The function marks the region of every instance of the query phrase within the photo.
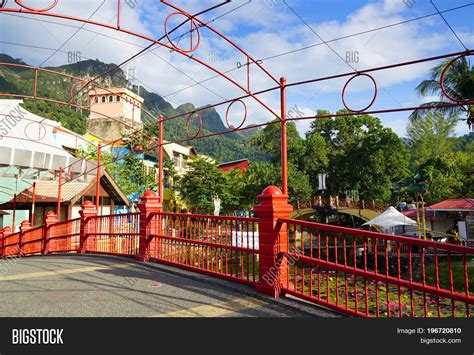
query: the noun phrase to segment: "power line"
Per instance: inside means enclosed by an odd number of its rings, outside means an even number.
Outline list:
[[[94,78],[88,81],[69,101],[74,99],[77,94],[88,85],[93,82],[103,77],[104,76],[109,74],[120,68],[124,65],[129,63],[153,47],[158,43],[176,31],[180,28],[190,20],[192,21],[193,18],[215,9],[226,4],[230,2],[230,0],[227,0],[219,4],[201,11],[196,14],[192,15],[191,18],[184,21],[180,24],[155,41],[127,59],[109,70]]]
[[[341,61],[349,67],[356,73],[360,72],[346,60],[335,50],[328,44],[328,42],[323,39],[311,25],[304,20],[302,16],[298,13],[290,6],[286,0],[283,0],[284,4],[292,11],[294,15],[298,17],[304,25],[312,31],[322,42],[322,44],[326,45]],[[381,88],[391,97],[393,101],[399,105],[401,108],[402,104],[387,90],[383,87]],[[321,87],[313,96],[314,97],[318,92],[323,89]]]
[[[7,44],[9,45],[22,47],[35,49],[39,49],[51,51],[52,51],[56,50],[53,48],[41,46],[31,45],[15,42],[4,41],[0,41],[0,43]],[[161,93],[153,88],[148,84],[138,79],[135,79],[144,87],[146,87],[153,92],[161,96]],[[93,59],[86,56],[81,55],[82,58],[89,60],[93,60]],[[180,104],[172,100],[167,100],[169,101],[176,105]],[[69,53],[66,51],[61,50],[58,52],[63,53]]]
[[[437,12],[441,17],[457,39],[464,48],[465,50],[469,50],[468,49],[461,40],[460,38],[443,15],[439,10],[435,4],[433,0],[430,0],[430,2]]]
[[[345,63],[353,70],[356,72],[358,71],[349,63],[321,37],[315,29],[305,21],[303,17],[297,12],[289,4],[286,0],[283,0],[283,2],[302,23],[313,33],[321,40],[323,44],[324,44],[339,58]]]
[[[442,14],[451,12],[466,8],[474,5],[474,1],[466,4],[444,10],[410,19],[371,29],[339,37],[331,40],[327,40],[326,43],[331,43],[342,40],[370,33],[418,21]],[[309,49],[326,44],[324,43],[317,43],[302,47],[297,49],[266,57],[261,59],[261,61],[265,61],[274,59]],[[186,87],[165,95],[160,95],[162,98],[167,99],[179,93],[187,90],[199,85],[220,77],[220,75],[214,75],[205,79],[204,79]],[[1,13],[4,15],[18,17],[29,20],[48,23],[68,27],[77,28],[78,26],[46,20],[34,18],[30,18],[18,15],[6,13]],[[88,32],[124,43],[132,45],[139,46],[138,44],[86,28],[82,30]],[[223,72],[224,75],[243,68],[249,64],[245,64],[240,67],[235,67]],[[230,13],[246,5],[252,1],[250,0],[227,13]],[[208,22],[210,23],[221,17],[222,15]]]
[[[160,59],[164,61],[182,74],[186,76],[190,79],[195,82],[195,85],[199,85],[216,95],[223,99],[226,99],[209,88],[202,85],[205,81],[199,82],[192,78],[163,58],[159,56],[153,51],[146,52],[147,49],[141,45],[112,36],[100,32],[85,28],[81,29],[88,32],[124,43],[144,48],[145,53],[142,54],[133,59],[138,59],[146,54],[151,53],[156,56]],[[75,28],[80,28],[70,24],[35,18],[31,18],[13,14],[7,13],[1,13],[4,15],[11,16],[34,21],[47,23],[56,25],[61,26]],[[214,22],[250,4],[253,0],[248,0],[247,2],[240,5],[214,18],[206,23],[206,25]],[[195,30],[195,28],[179,36],[172,39],[174,41]],[[170,102],[169,95],[165,96],[160,94],[161,97],[169,100]],[[152,87],[142,82],[142,84],[150,88]],[[1,43],[6,43],[13,44],[8,42],[2,41]],[[154,92],[158,93],[156,90],[152,89]],[[149,102],[152,103],[157,102],[155,101],[157,100]],[[51,50],[48,48],[41,48],[46,49]],[[231,72],[229,71],[224,73]]]
[[[73,38],[81,31],[86,24],[87,23],[83,23],[79,28],[60,45],[60,47],[49,56],[40,64],[37,66],[40,67],[42,66],[47,62],[60,50]],[[102,2],[93,12],[88,18],[87,20],[90,20],[100,9],[104,4],[105,0],[102,1]]]
[[[38,67],[40,67],[46,63],[48,61],[55,55],[73,38],[81,31],[86,24],[85,21],[72,35],[68,37],[68,39],[61,44],[57,49],[38,65]],[[100,9],[104,4],[106,0],[103,0],[101,4],[97,7],[89,17],[88,20],[90,20]],[[29,81],[26,81],[24,86],[23,86],[22,90],[23,92],[25,88],[28,82]],[[45,120],[43,118],[43,120],[39,122],[41,123]],[[34,76],[33,74],[32,79]]]
[[[282,53],[266,57],[259,59],[263,62],[281,57],[302,51],[338,41],[370,33],[375,32],[409,23],[418,21],[435,16],[438,16],[438,13],[433,13],[426,15],[402,21],[379,27],[372,29],[359,32],[340,37],[330,40],[328,40],[324,43],[317,43],[299,48],[294,50],[283,52]],[[441,11],[441,13],[446,13],[459,10],[468,7],[473,6],[474,2]],[[179,90],[171,93],[164,96],[164,98],[167,98],[178,93],[190,89],[198,84],[194,84]],[[226,74],[243,68],[248,64],[245,64],[240,67],[236,67],[228,70],[224,72]],[[210,77],[199,82],[200,83],[204,83],[214,79],[220,77],[220,75],[215,75]]]

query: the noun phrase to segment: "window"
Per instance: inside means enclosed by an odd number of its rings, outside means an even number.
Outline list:
[[[114,97],[113,96],[109,96],[109,103],[112,103],[114,99]]]
[[[176,153],[174,155],[174,165],[176,169],[179,169],[181,166],[181,162],[180,155]]]
[[[99,102],[99,98],[97,96],[94,98],[94,101],[97,105]]]
[[[116,100],[118,102],[120,102],[121,98],[119,95],[117,95]]]
[[[106,103],[106,97],[104,96],[102,96],[102,103]]]

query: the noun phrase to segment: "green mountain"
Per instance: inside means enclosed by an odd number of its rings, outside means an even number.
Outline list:
[[[252,129],[247,131],[230,133],[223,135],[180,143],[186,145],[193,145],[199,153],[212,157],[220,161],[229,161],[248,158],[253,161],[260,161],[267,160],[268,156],[250,146],[250,138],[260,130]],[[156,93],[147,91],[144,87],[134,87],[135,92],[139,91],[145,102],[144,107],[155,116],[162,114],[166,117],[183,116],[165,122],[164,136],[167,141],[174,141],[186,139],[185,127],[187,116],[183,114],[196,108],[192,103],[186,103],[175,108],[168,102]],[[98,84],[105,86],[129,86],[124,72],[120,69],[114,69],[116,64],[108,64],[95,60],[85,60],[78,63],[46,68],[86,79],[92,79],[107,71],[111,72],[98,80]],[[33,100],[25,100],[25,108],[37,114],[62,123],[67,128],[81,134],[86,133],[86,119],[88,112],[52,102]],[[51,73],[39,72],[37,89],[38,96],[50,98],[62,101],[69,101],[71,97],[71,92],[76,93],[81,86],[80,81],[73,87],[72,81]],[[0,92],[31,95],[33,91],[34,72],[28,69],[0,66]],[[227,127],[214,107],[201,111],[203,129],[201,135],[211,134],[226,131]],[[20,59],[16,59],[4,54],[0,54],[0,62],[26,64]],[[198,119],[193,117],[190,122],[190,132],[197,132]],[[142,118],[143,122],[153,122],[154,118],[144,112]],[[78,95],[76,101],[80,102],[85,96]]]

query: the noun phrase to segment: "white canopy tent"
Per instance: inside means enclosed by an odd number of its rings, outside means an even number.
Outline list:
[[[375,218],[365,223],[364,225],[374,225],[380,227],[385,232],[389,232],[393,228],[397,226],[417,226],[417,222],[407,217],[401,213],[393,207],[391,207]]]

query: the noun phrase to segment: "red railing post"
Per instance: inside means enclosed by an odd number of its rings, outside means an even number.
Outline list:
[[[282,287],[288,283],[287,259],[279,256],[288,252],[289,244],[286,224],[278,224],[278,218],[289,218],[293,210],[292,206],[288,203],[288,195],[285,195],[278,187],[271,186],[266,188],[258,198],[260,204],[255,207],[255,211],[259,220],[259,252],[260,256],[259,269],[259,281],[257,285],[257,291],[266,295],[277,298],[282,294]]]
[[[8,236],[8,235],[12,234],[12,231],[10,226],[5,226],[2,230],[2,257],[6,256],[5,255],[5,240]]]
[[[83,206],[82,204],[81,209],[79,212],[81,218],[80,227],[80,239],[78,253],[85,254],[87,249],[86,244],[89,235],[88,234],[95,229],[95,223],[90,223],[90,218],[97,216],[97,209],[95,204],[91,201],[84,201]]]
[[[18,249],[18,254],[23,254],[23,237],[25,232],[31,229],[32,229],[31,223],[29,221],[25,220],[20,224],[20,229]]]
[[[7,227],[3,227],[5,228],[0,229],[1,251],[0,257],[3,257],[4,255],[4,251],[5,239],[7,232]]]
[[[144,196],[140,198],[140,202],[138,206],[140,213],[140,226],[139,253],[136,259],[144,262],[148,261],[150,256],[149,247],[150,243],[149,236],[149,231],[152,230],[157,232],[157,234],[161,234],[161,231],[159,231],[159,221],[161,217],[157,219],[153,218],[150,219],[151,214],[156,213],[162,212],[162,204],[160,201],[160,196],[156,192],[152,191],[147,191]]]
[[[4,233],[3,229],[4,228],[0,229],[0,258],[4,257],[3,256],[4,242]]]
[[[48,254],[50,248],[49,239],[51,236],[50,230],[50,226],[59,222],[58,218],[55,212],[51,211],[50,211],[48,212],[47,212],[44,219],[43,231],[43,254]]]

